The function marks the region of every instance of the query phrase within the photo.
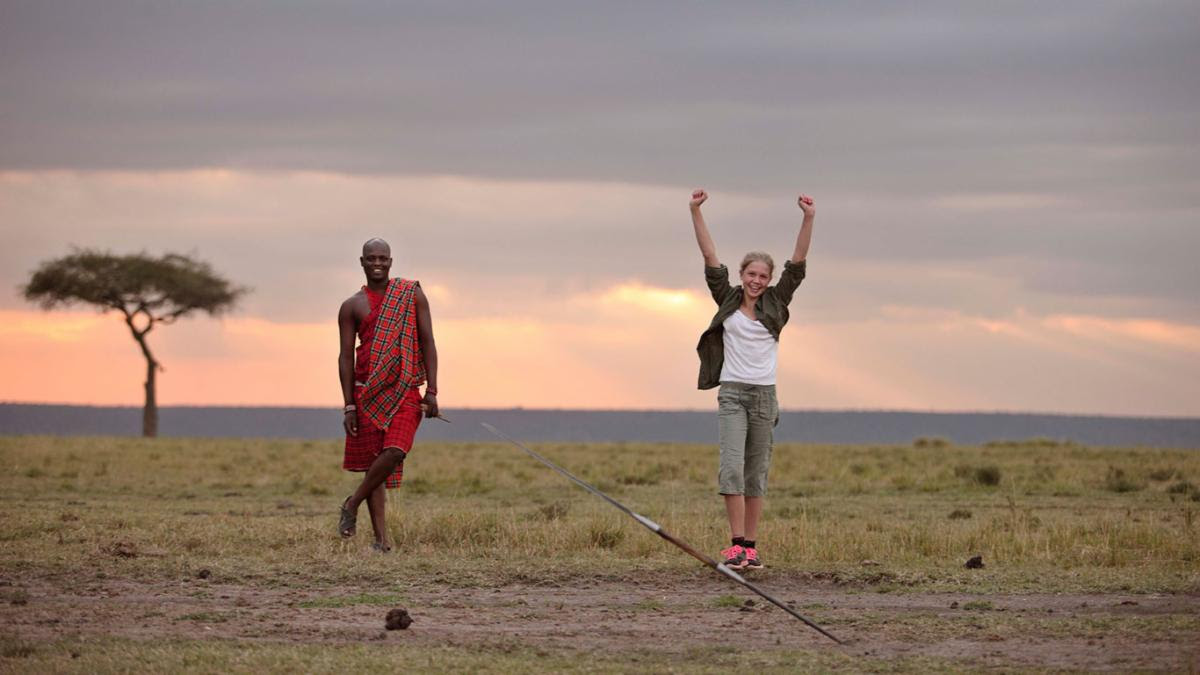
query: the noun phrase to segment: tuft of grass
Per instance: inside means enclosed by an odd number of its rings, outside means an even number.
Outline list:
[[[661,600],[651,597],[649,598],[644,598],[636,604],[636,609],[651,611],[660,611],[664,609],[665,605]]]
[[[976,484],[988,486],[995,486],[1000,483],[1003,473],[999,466],[992,464],[980,466],[973,466],[961,464],[955,467],[954,471],[955,477],[966,479]]]
[[[990,610],[994,609],[993,603],[989,601],[970,601],[962,605],[963,610]]]
[[[33,644],[4,637],[0,639],[0,658],[9,659],[21,659],[28,658],[37,654],[38,650]]]
[[[1177,477],[1182,478],[1182,474],[1174,467],[1167,467],[1152,470],[1146,475],[1152,480],[1160,482],[1163,482]]]
[[[1113,466],[1109,466],[1104,483],[1106,489],[1112,492],[1121,493],[1134,492],[1142,489],[1145,486],[1129,477],[1123,469]]]
[[[611,549],[615,548],[624,540],[625,534],[624,530],[619,527],[605,523],[592,523],[588,530],[587,537],[590,544],[594,547],[604,549]]]
[[[721,608],[741,607],[744,603],[743,599],[737,597],[729,594],[719,596],[711,601],[714,607]]]
[[[549,521],[553,521],[561,519],[565,517],[569,510],[569,503],[562,501],[555,501],[539,507],[538,512],[542,519]]]
[[[1188,481],[1180,481],[1173,484],[1166,489],[1167,493],[1172,494],[1187,494],[1196,493],[1197,489],[1195,485]]]
[[[191,621],[203,623],[220,623],[228,621],[230,617],[228,613],[214,612],[198,612],[180,616],[175,620],[180,621]]]
[[[965,519],[969,519],[973,516],[970,510],[958,508],[949,513],[948,518],[952,520]]]

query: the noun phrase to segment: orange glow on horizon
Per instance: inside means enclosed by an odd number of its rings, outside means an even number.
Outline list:
[[[1080,387],[1100,391],[1110,382],[1141,376],[1167,388],[1179,405],[1168,414],[1196,414],[1186,378],[1172,390],[1163,379],[1179,370],[1169,361],[1151,373],[1127,356],[1173,350],[1192,354],[1200,348],[1200,327],[1162,322],[1067,316],[988,319],[919,312],[908,318],[832,324],[797,324],[786,331],[780,347],[780,396],[784,408],[815,408],[1053,410],[1060,382],[1078,382]],[[441,365],[439,388],[446,407],[614,408],[709,409],[715,393],[695,390],[695,341],[710,315],[710,302],[699,293],[627,282],[598,293],[566,298],[570,320],[549,309],[526,318],[434,319]],[[151,346],[166,368],[158,380],[161,405],[337,406],[340,402],[336,368],[336,325],[329,323],[283,323],[245,316],[221,320],[193,319],[151,333]],[[0,389],[0,401],[140,406],[145,363],[119,317],[88,312],[28,311],[0,311],[0,366],[6,374]],[[928,363],[948,365],[952,376],[938,375]],[[454,288],[430,289],[443,298],[454,297]],[[1128,414],[1155,414],[1141,409]]]

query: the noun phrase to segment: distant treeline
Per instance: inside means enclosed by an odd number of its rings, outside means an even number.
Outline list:
[[[1070,442],[1089,445],[1200,448],[1200,418],[1149,418],[1008,413],[937,413],[862,411],[783,411],[776,432],[777,442],[931,445],[947,442],[970,445],[1041,438],[1047,446]],[[606,411],[518,409],[444,409],[452,425],[430,420],[423,424],[417,439],[464,441],[493,440],[479,423],[486,420],[513,437],[533,441],[660,441],[710,443],[716,440],[716,415],[709,411]],[[341,436],[341,411],[332,408],[208,407],[161,407],[160,435],[178,437],[243,437],[317,439],[333,439]],[[0,404],[0,433],[51,435],[140,435],[142,408],[22,404]]]

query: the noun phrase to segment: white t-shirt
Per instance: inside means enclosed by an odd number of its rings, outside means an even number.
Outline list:
[[[758,320],[749,318],[739,309],[724,320],[724,362],[720,378],[720,382],[734,382],[759,385],[774,385],[776,377],[777,355],[778,343],[764,325]]]

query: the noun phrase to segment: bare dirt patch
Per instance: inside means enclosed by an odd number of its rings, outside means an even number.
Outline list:
[[[252,642],[313,643],[356,643],[386,640],[415,645],[449,645],[484,649],[518,645],[548,650],[619,653],[631,648],[683,656],[692,650],[719,647],[734,650],[832,650],[869,658],[928,657],[973,666],[1040,667],[1097,670],[1162,669],[1185,670],[1200,666],[1200,595],[880,593],[776,575],[763,585],[846,642],[838,646],[772,606],[719,579],[640,580],[584,579],[552,585],[513,584],[491,588],[452,588],[412,580],[379,588],[329,586],[318,590],[233,584],[194,575],[169,582],[101,578],[88,581],[65,577],[10,577],[11,591],[21,593],[28,603],[0,605],[0,626],[13,637],[33,644],[77,637],[112,637],[139,640],[218,638]],[[384,631],[389,611],[402,607],[411,615],[412,625],[403,631]]]

